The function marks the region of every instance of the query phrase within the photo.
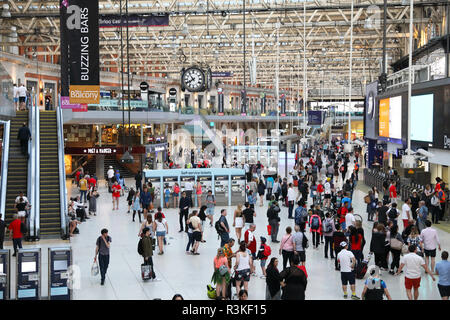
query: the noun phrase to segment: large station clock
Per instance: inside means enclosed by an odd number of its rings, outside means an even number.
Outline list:
[[[181,75],[181,83],[184,88],[191,92],[197,92],[204,91],[206,87],[207,76],[205,72],[200,68],[196,66],[193,66],[186,69],[183,69]]]

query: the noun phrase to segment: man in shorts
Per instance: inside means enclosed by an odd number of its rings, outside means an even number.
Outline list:
[[[431,260],[431,272],[434,272],[436,252],[437,247],[440,252],[441,248],[439,238],[437,232],[434,228],[431,228],[432,222],[426,219],[425,224],[426,228],[421,231],[420,238],[422,239],[423,243],[425,258],[425,262],[428,267],[429,264],[429,260]]]
[[[405,266],[405,286],[407,295],[409,300],[413,300],[412,292],[412,288],[414,288],[414,300],[418,300],[419,294],[419,290],[421,279],[421,267],[424,268],[426,273],[430,274],[434,282],[435,280],[433,275],[429,270],[422,257],[416,254],[417,248],[415,245],[410,245],[408,249],[409,253],[403,257],[403,261],[397,271],[396,275],[399,275]]]
[[[450,262],[448,262],[448,253],[447,251],[443,251],[441,255],[442,261],[438,262],[436,265],[435,274],[439,276],[438,287],[442,300],[448,300],[450,295]]]
[[[206,214],[207,216],[210,220],[210,225],[212,228],[213,224],[213,220],[214,212],[216,201],[214,195],[212,195],[212,191],[210,190],[208,190],[206,198],[206,207],[207,205]]]
[[[359,300],[360,298],[356,296],[355,283],[355,273],[354,269],[356,265],[356,260],[354,255],[351,251],[347,250],[349,245],[344,241],[340,243],[341,251],[337,254],[337,259],[340,264],[341,277],[342,287],[344,295],[344,299],[347,299],[348,295],[347,294],[347,284],[351,284],[350,285],[352,291],[352,295],[351,298],[354,300]]]

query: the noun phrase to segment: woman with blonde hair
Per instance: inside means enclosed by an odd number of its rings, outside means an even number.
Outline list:
[[[415,245],[417,248],[418,249],[416,253],[421,256],[423,256],[423,241],[420,236],[420,235],[416,226],[413,226],[412,225],[410,234],[407,239],[406,242],[408,246]]]
[[[218,300],[225,299],[226,295],[226,289],[227,285],[230,281],[230,269],[227,258],[225,257],[223,248],[219,248],[213,262],[214,272],[211,280],[213,284],[216,284],[216,295]]]
[[[235,231],[238,241],[239,244],[240,242],[241,236],[241,232],[245,222],[245,218],[243,215],[243,209],[242,211],[243,206],[242,204],[238,204],[237,208],[234,213],[233,222],[233,227],[235,227]]]

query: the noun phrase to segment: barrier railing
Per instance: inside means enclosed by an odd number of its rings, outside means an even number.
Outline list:
[[[9,152],[10,130],[10,121],[1,121],[0,119],[0,124],[3,124],[4,128],[3,135],[3,143],[2,158],[1,179],[0,202],[0,213],[2,220],[5,220],[6,199],[7,185],[8,166]]]

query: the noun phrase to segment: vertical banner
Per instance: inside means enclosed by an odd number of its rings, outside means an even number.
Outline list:
[[[246,116],[247,112],[247,101],[246,92],[245,90],[241,90],[241,116]]]
[[[218,114],[219,116],[223,116],[224,114],[224,96],[222,87],[217,89],[218,95]]]
[[[266,114],[266,95],[265,93],[261,93],[260,97],[261,99],[260,98],[261,108],[261,116],[265,116]]]
[[[281,117],[285,117],[286,115],[286,98],[285,94],[281,94],[280,99],[280,110],[281,108],[280,115]]]
[[[67,29],[65,26],[67,9],[68,5],[68,0],[60,0],[60,62],[61,66],[60,70],[61,74],[61,96],[69,96],[69,75],[68,54],[67,33]]]
[[[66,6],[65,14],[61,19],[63,23],[61,27],[67,36],[69,52],[68,53],[69,58],[68,63],[70,67],[70,82],[69,91],[70,103],[75,104],[98,104],[100,100],[99,71],[99,17],[98,0],[63,0],[60,6]]]

